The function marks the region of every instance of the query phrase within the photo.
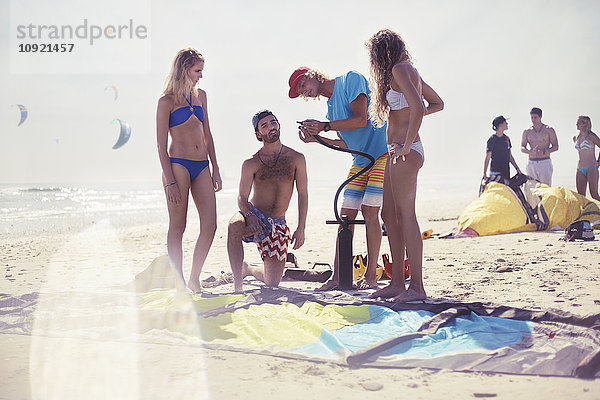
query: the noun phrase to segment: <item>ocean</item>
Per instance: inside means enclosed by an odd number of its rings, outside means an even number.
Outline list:
[[[52,184],[4,184],[0,186],[0,232],[15,234],[61,232],[81,229],[97,221],[107,218],[116,223],[130,223],[152,221],[162,217],[166,218],[164,202],[159,183],[77,184],[56,183]]]
[[[63,183],[47,184],[0,184],[0,232],[18,235],[38,233],[65,232],[78,231],[95,222],[108,218],[114,226],[162,221],[168,223],[164,195],[160,182],[138,182],[132,183],[120,182],[118,183],[70,184]],[[479,185],[477,178],[469,177],[426,177],[419,177],[416,211],[419,221],[452,219],[457,218],[462,210],[477,197]],[[333,200],[335,192],[340,182],[312,180],[309,187],[309,212],[308,217],[333,219]],[[225,224],[236,210],[237,182],[233,180],[225,180],[224,189],[217,193],[218,223]],[[297,210],[294,195],[288,213],[288,220],[295,222]],[[567,177],[557,180],[567,183]]]

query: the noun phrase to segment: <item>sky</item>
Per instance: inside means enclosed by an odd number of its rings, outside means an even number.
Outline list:
[[[593,124],[600,124],[600,28],[600,1],[505,0],[405,1],[308,0],[300,3],[280,0],[163,1],[147,0],[101,2],[66,0],[0,0],[0,50],[4,56],[0,58],[0,183],[88,182],[159,182],[161,172],[156,149],[155,110],[173,59],[179,49],[192,46],[205,56],[204,76],[199,85],[208,93],[208,111],[221,173],[226,181],[237,181],[242,161],[260,148],[249,120],[260,109],[271,109],[281,122],[282,142],[306,154],[311,181],[342,180],[350,166],[350,157],[314,144],[303,144],[298,138],[295,121],[310,118],[325,120],[326,99],[305,101],[287,98],[289,74],[300,65],[318,69],[332,78],[353,69],[369,77],[368,57],[364,43],[372,34],[385,27],[396,31],[404,38],[422,77],[443,98],[446,109],[424,119],[420,133],[426,152],[422,176],[438,179],[459,177],[476,181],[482,176],[486,140],[492,133],[491,120],[501,114],[509,118],[509,135],[516,161],[524,171],[527,159],[519,148],[522,131],[531,125],[529,111],[533,106],[543,109],[543,122],[555,128],[561,149],[552,155],[556,175],[573,184],[577,157],[572,141],[577,115],[590,115]],[[35,42],[29,38],[17,38],[16,25],[28,22],[39,25],[81,25],[86,18],[89,24],[127,24],[130,20],[146,28],[145,38],[98,39],[92,46],[84,39],[51,39],[50,43],[75,43],[79,54],[18,54],[16,45]],[[131,138],[125,146],[112,150],[120,132],[115,117],[131,124]],[[15,104],[24,104],[30,112],[27,120],[19,127],[19,112]],[[116,101],[107,86],[113,85],[120,91]]]

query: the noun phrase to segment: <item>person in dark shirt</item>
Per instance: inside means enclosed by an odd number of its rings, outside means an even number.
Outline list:
[[[493,130],[497,132],[488,139],[486,149],[486,155],[484,163],[483,178],[487,178],[488,165],[490,168],[490,176],[499,175],[504,178],[509,179],[510,177],[510,169],[509,162],[513,165],[517,172],[518,173],[522,173],[513,157],[511,151],[511,143],[509,137],[503,133],[508,129],[508,124],[506,118],[502,115],[495,118],[492,123]]]

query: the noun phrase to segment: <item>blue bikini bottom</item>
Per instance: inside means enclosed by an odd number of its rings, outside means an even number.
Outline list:
[[[592,165],[585,168],[579,168],[578,166],[577,170],[581,172],[583,175],[587,177],[588,171],[592,168],[598,168],[598,166],[596,165]]]
[[[190,176],[190,180],[193,181],[209,164],[209,160],[190,160],[181,158],[171,157],[170,158],[171,163],[176,163],[184,166],[188,171]]]

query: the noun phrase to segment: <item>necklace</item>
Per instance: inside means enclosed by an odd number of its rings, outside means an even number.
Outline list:
[[[272,165],[270,165],[264,162],[260,155],[260,151],[256,154],[258,154],[258,157],[262,164],[269,168],[274,168],[277,163],[281,153],[283,149],[283,145],[282,143],[279,151]]]

